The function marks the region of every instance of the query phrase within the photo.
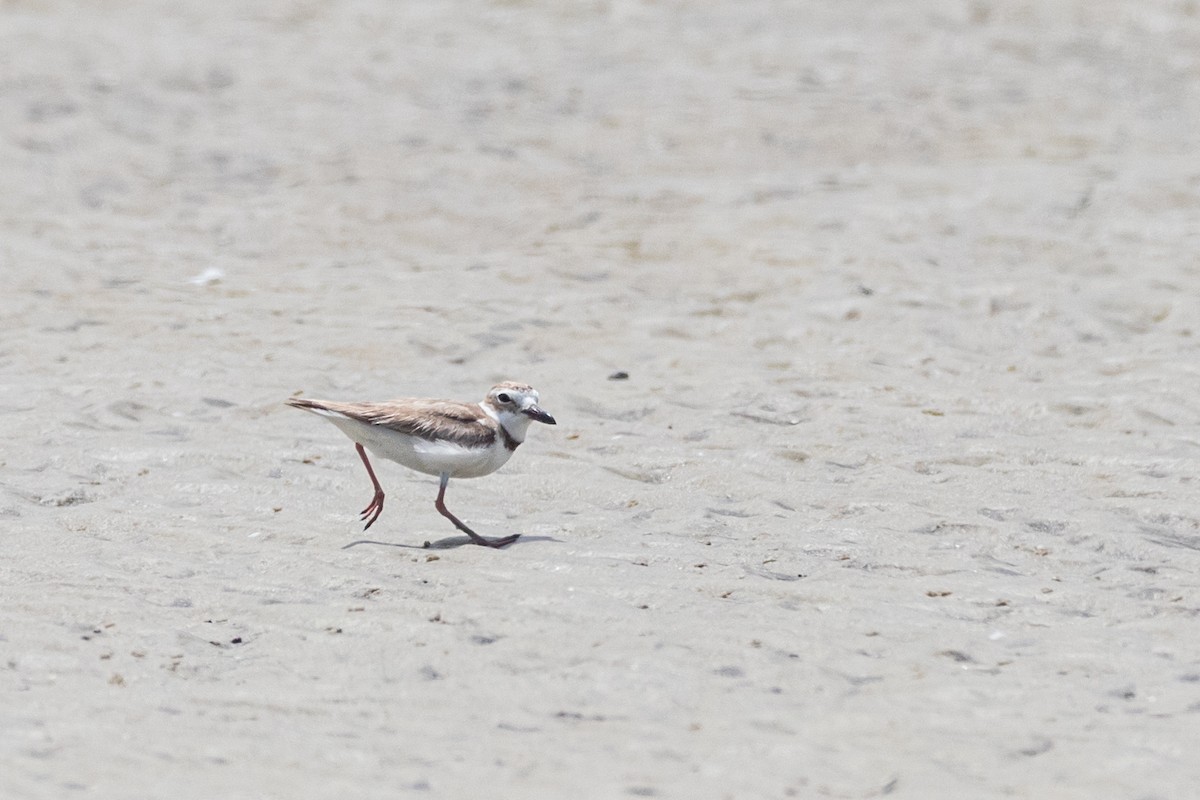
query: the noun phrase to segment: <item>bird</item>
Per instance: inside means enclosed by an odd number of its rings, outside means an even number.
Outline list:
[[[434,507],[474,544],[498,549],[514,543],[521,534],[489,539],[476,533],[447,509],[444,500],[450,478],[473,478],[491,474],[505,464],[524,440],[531,422],[557,425],[555,418],[539,406],[539,393],[528,384],[506,381],[494,385],[481,403],[419,398],[406,398],[383,402],[338,402],[296,397],[289,398],[285,404],[326,417],[353,441],[374,487],[374,497],[359,515],[367,530],[383,512],[385,494],[367,455],[367,451],[422,473],[438,476],[440,485]]]

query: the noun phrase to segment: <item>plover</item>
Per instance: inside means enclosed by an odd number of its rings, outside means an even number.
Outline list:
[[[361,514],[368,530],[382,513],[385,495],[366,454],[366,450],[417,471],[439,477],[440,485],[434,507],[477,545],[501,548],[517,540],[520,533],[492,540],[477,534],[445,508],[444,498],[449,479],[479,477],[490,474],[505,464],[523,441],[531,421],[555,425],[555,419],[538,406],[539,394],[531,386],[505,381],[492,387],[483,401],[475,404],[445,400],[409,398],[385,402],[333,402],[291,397],[286,404],[324,416],[353,441],[374,486],[374,497]]]

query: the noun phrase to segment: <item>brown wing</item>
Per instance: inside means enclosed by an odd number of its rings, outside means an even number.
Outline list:
[[[386,402],[368,402],[352,403],[312,400],[304,398],[290,398],[286,404],[308,410],[327,410],[367,424],[376,425],[429,440],[444,440],[465,446],[482,447],[491,445],[495,440],[497,424],[477,405],[448,401],[421,399],[404,399]]]

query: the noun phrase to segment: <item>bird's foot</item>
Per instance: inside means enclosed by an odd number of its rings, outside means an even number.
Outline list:
[[[520,538],[521,534],[515,534],[494,539],[481,536],[475,534],[471,534],[472,543],[482,546],[494,548],[501,548],[511,544]]]
[[[363,530],[369,529],[378,518],[382,512],[384,505],[385,496],[382,490],[377,490],[371,502],[360,514],[360,520],[367,522]]]

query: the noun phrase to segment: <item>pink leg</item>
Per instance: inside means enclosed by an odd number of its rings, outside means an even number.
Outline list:
[[[444,497],[449,478],[448,474],[443,473],[440,478],[440,484],[439,493],[435,505],[436,509],[453,523],[457,529],[468,535],[474,544],[496,548],[503,547],[514,542],[519,538],[520,534],[516,534],[496,539],[488,539],[477,534],[464,524],[447,509],[444,503]]]
[[[364,530],[369,529],[382,513],[385,495],[381,486],[375,475],[364,448],[361,444],[356,444],[356,449],[365,466],[374,486],[375,493],[371,502],[361,513],[360,519],[367,521]]]

